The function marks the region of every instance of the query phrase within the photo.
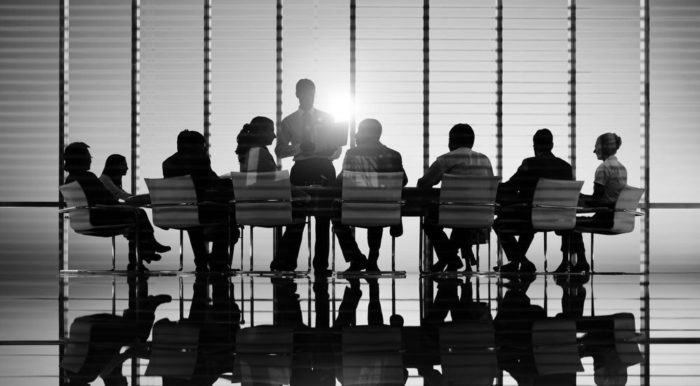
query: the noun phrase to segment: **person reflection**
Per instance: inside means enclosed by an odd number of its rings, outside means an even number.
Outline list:
[[[70,333],[60,367],[65,370],[70,385],[88,385],[99,376],[106,385],[127,385],[127,379],[122,373],[122,363],[133,355],[144,355],[147,350],[145,344],[154,322],[156,308],[160,305],[171,301],[171,296],[163,294],[154,296],[148,294],[148,276],[127,276],[128,288],[128,308],[124,310],[122,316],[113,314],[101,313],[77,317],[70,326]],[[120,350],[126,346],[131,347],[120,356]]]
[[[196,275],[194,284],[192,301],[188,317],[179,321],[177,325],[181,327],[189,327],[188,331],[195,331],[195,336],[183,340],[194,341],[196,345],[194,349],[197,354],[193,365],[191,374],[183,374],[179,376],[163,376],[163,385],[169,386],[192,385],[197,386],[212,385],[224,373],[232,370],[235,348],[234,344],[236,333],[240,328],[240,310],[233,296],[233,289],[229,277],[220,275]],[[167,341],[159,341],[160,338],[167,339],[181,339],[186,337],[175,337],[154,333],[154,347],[172,345]],[[167,325],[174,326],[174,322],[164,319],[156,323],[157,329]],[[190,348],[180,347],[183,352]],[[211,298],[209,295],[211,286]],[[187,331],[183,329],[178,331]]]

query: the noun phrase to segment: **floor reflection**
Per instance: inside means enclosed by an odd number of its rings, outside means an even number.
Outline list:
[[[470,275],[439,277],[409,275],[405,278],[374,277],[338,278],[183,275],[164,276],[62,275],[60,334],[66,337],[59,350],[59,383],[73,385],[98,384],[114,385],[139,384],[190,385],[236,384],[247,385],[480,385],[507,384],[530,385],[606,385],[645,384],[649,332],[642,328],[641,302],[622,298],[597,311],[592,297],[597,280],[603,288],[613,283],[610,277],[533,275]],[[626,285],[639,291],[640,283],[628,280]]]

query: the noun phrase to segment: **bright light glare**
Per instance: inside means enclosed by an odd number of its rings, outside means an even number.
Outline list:
[[[334,118],[336,122],[349,121],[353,110],[353,105],[351,99],[348,95],[334,95],[329,101],[329,112]]]

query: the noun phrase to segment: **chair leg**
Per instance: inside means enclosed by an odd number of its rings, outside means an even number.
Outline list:
[[[391,267],[392,273],[395,273],[396,272],[395,265],[395,238],[393,235],[391,238],[392,243],[391,248]]]
[[[312,237],[311,219],[310,215],[307,219],[307,235],[308,257],[308,267],[307,274],[311,272],[312,268]]]
[[[245,229],[242,225],[240,228],[240,236],[239,240],[240,244],[240,263],[241,271],[243,271],[244,253],[244,231]]]
[[[549,233],[545,231],[544,234],[544,272],[546,273],[548,272],[547,257],[547,233]]]
[[[591,269],[590,273],[595,273],[594,268],[594,234],[595,233],[591,232],[591,263],[590,265]]]
[[[254,245],[253,226],[250,226],[249,229],[249,246],[250,252],[249,257],[250,261],[249,262],[251,270],[252,272],[254,269]]]
[[[116,263],[116,247],[115,236],[113,236],[112,235],[111,240],[112,262],[112,266],[111,271],[115,271]]]
[[[181,228],[179,231],[179,267],[178,271],[182,271],[183,269],[183,262],[184,248],[183,243],[184,241],[183,236],[184,232]]]

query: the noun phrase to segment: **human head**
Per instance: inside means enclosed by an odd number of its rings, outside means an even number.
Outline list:
[[[70,173],[73,172],[86,171],[90,169],[92,157],[88,149],[88,145],[82,142],[73,142],[64,148],[64,170]]]
[[[595,145],[594,152],[599,160],[604,160],[611,156],[616,154],[621,145],[621,138],[614,133],[607,132],[601,135],[597,139]]]
[[[452,127],[449,133],[449,142],[448,146],[450,150],[454,150],[461,147],[465,147],[472,148],[474,143],[475,137],[474,131],[470,125],[465,123],[458,123]]]
[[[549,129],[544,128],[537,131],[533,136],[533,148],[536,155],[542,153],[551,152],[553,145],[553,135]]]
[[[274,122],[269,118],[262,116],[257,116],[252,119],[250,123],[252,131],[258,135],[261,140],[261,145],[270,145],[276,137],[275,133]]]
[[[201,133],[194,131],[188,130],[184,130],[179,133],[177,140],[177,148],[178,152],[202,152],[206,151],[206,141],[204,137]]]
[[[358,143],[373,142],[378,141],[381,136],[382,132],[382,128],[381,124],[378,120],[374,119],[366,119],[360,122],[356,136],[356,142]]]
[[[314,104],[315,96],[315,84],[309,79],[300,79],[296,84],[296,91],[295,95],[299,100],[299,104],[301,109],[306,111],[312,108]]]
[[[128,170],[127,163],[125,157],[119,154],[112,154],[106,159],[104,168],[102,174],[113,176],[121,176],[125,175]]]

